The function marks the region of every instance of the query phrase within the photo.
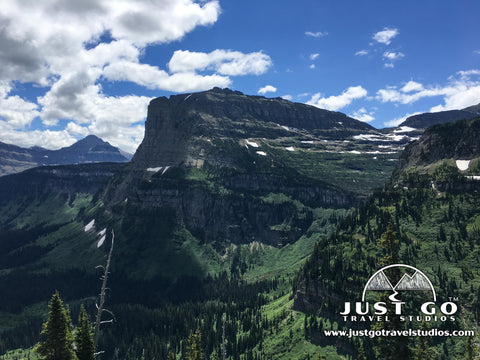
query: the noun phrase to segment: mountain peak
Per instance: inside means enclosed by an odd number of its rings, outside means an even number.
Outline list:
[[[374,127],[349,117],[342,113],[325,110],[305,104],[295,103],[279,98],[267,98],[260,96],[252,96],[228,89],[213,88],[207,91],[153,99],[149,104],[144,139],[134,157],[134,164],[140,167],[157,166],[167,166],[183,164],[195,164],[199,160],[225,164],[225,156],[220,156],[213,143],[214,139],[229,139],[237,142],[249,138],[276,139],[286,136],[287,129],[306,131],[313,135],[329,138],[342,135],[343,140],[347,134],[374,131]]]

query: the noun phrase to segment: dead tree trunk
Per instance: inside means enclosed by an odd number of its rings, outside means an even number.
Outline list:
[[[113,248],[114,244],[114,233],[112,229],[112,237],[110,249],[107,257],[107,261],[105,267],[101,266],[103,265],[97,266],[105,269],[102,278],[102,283],[99,300],[99,304],[96,304],[97,308],[97,312],[95,324],[94,337],[94,346],[95,350],[97,349],[100,327],[101,323],[112,323],[114,320],[114,315],[110,310],[104,309],[105,297],[106,293],[108,276]],[[113,317],[110,320],[102,321],[103,311],[108,313]],[[96,355],[97,355],[102,352],[97,352]]]

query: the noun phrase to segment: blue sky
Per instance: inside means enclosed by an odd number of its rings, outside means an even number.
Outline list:
[[[94,134],[132,153],[143,138],[146,107],[153,97],[206,90],[215,86],[231,88],[252,95],[279,97],[345,113],[378,128],[399,124],[405,117],[415,113],[463,108],[480,102],[480,2],[472,0],[360,1],[286,0],[152,0],[46,0],[40,1],[4,0],[0,11],[0,141],[27,147],[35,145],[51,148],[66,146],[89,134]]]

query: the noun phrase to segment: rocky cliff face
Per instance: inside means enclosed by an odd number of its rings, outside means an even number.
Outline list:
[[[478,140],[480,136],[480,117],[469,120],[461,120],[456,122],[432,126],[425,131],[419,140],[409,144],[401,155],[394,173],[396,175],[409,168],[414,166],[423,167],[431,165],[443,159],[462,160],[472,160],[480,156],[480,143]]]
[[[35,199],[39,199],[49,194],[72,196],[78,193],[82,193],[94,195],[104,186],[105,186],[112,176],[124,166],[125,164],[103,163],[101,164],[89,164],[65,166],[57,166],[41,167],[30,169],[18,174],[13,174],[0,177],[0,205],[6,204],[10,201],[30,201]]]
[[[135,167],[189,165],[195,166],[207,161],[213,164],[234,166],[227,157],[220,157],[213,144],[216,139],[242,139],[255,138],[276,139],[286,135],[289,130],[305,130],[314,135],[330,138],[345,137],[345,132],[359,133],[373,131],[371,126],[348,117],[344,114],[320,109],[311,106],[289,102],[280,98],[272,99],[255,96],[248,96],[236,91],[215,88],[209,91],[193,94],[173,96],[168,99],[164,97],[152,100],[149,106],[144,139],[132,160]]]
[[[275,246],[282,246],[296,241],[305,233],[314,220],[314,207],[348,208],[359,203],[362,197],[349,188],[355,178],[350,179],[347,187],[338,186],[336,173],[327,166],[325,172],[315,170],[321,165],[321,160],[316,161],[316,156],[330,156],[330,151],[343,152],[338,147],[345,146],[347,137],[375,131],[371,126],[341,114],[283,100],[252,96],[229,90],[214,89],[206,92],[153,99],[149,105],[144,139],[126,170],[115,177],[106,190],[104,198],[112,214],[121,210],[133,214],[137,211],[155,213],[168,211],[173,214],[176,222],[202,241],[223,244],[257,241]],[[360,173],[357,168],[342,167],[343,172]]]

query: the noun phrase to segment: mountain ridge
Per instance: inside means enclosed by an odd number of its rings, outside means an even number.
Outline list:
[[[56,150],[50,150],[35,146],[31,148],[24,148],[14,145],[0,142],[0,176],[20,172],[37,166],[48,165],[64,165],[82,163],[107,162],[127,162],[131,159],[127,154],[123,153],[118,149],[94,135],[90,135],[69,146]]]

